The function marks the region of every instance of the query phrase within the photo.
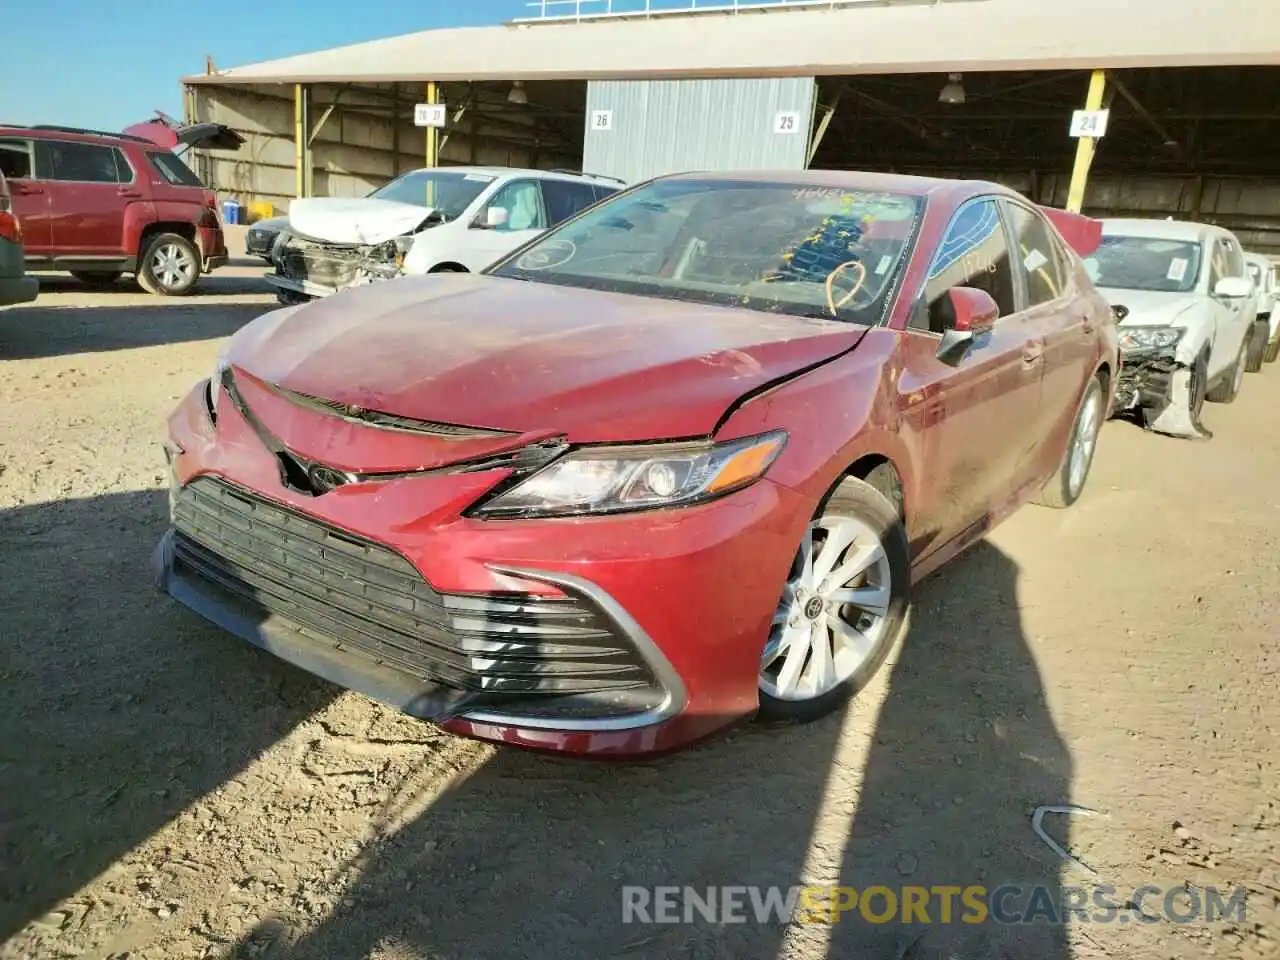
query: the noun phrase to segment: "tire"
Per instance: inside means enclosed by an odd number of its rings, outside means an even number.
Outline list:
[[[1280,339],[1275,340],[1277,341],[1268,344],[1264,353],[1264,361],[1267,363],[1274,363],[1280,356]]]
[[[847,477],[826,499],[807,528],[792,567],[760,659],[758,719],[765,722],[807,723],[832,713],[861,690],[880,668],[901,632],[908,601],[910,568],[907,538],[895,505],[867,482]],[[830,589],[815,575],[825,566],[829,574],[847,570]],[[859,606],[839,599],[862,591]],[[849,555],[855,549],[865,566]],[[823,554],[825,545],[830,545],[834,554]],[[826,651],[825,659],[814,655]]]
[[[1207,391],[1206,399],[1212,403],[1230,404],[1238,397],[1242,385],[1246,361],[1246,354],[1249,344],[1247,340],[1241,347],[1233,365],[1223,378],[1215,385]]]
[[[78,281],[89,286],[102,287],[113,285],[122,275],[122,271],[111,271],[107,270],[99,271],[72,271],[72,276]]]
[[[1035,504],[1056,509],[1064,509],[1074,504],[1079,498],[1087,482],[1096,449],[1097,437],[1106,418],[1105,393],[1100,379],[1096,374],[1089,382],[1079,404],[1062,462],[1051,478],[1033,499]]]
[[[1266,321],[1254,322],[1246,354],[1246,371],[1253,373],[1260,372],[1262,368],[1269,334],[1269,327]]]
[[[194,243],[181,235],[172,233],[162,233],[150,239],[140,260],[137,278],[140,285],[149,293],[160,296],[184,296],[192,291],[201,276],[201,256]]]

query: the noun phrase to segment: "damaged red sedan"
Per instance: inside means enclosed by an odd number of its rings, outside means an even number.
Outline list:
[[[308,671],[464,735],[575,754],[627,756],[670,750],[745,716],[804,722],[832,711],[870,680],[900,633],[911,583],[958,553],[1027,499],[1067,507],[1083,490],[1118,366],[1112,309],[1093,290],[1076,251],[1096,234],[1089,221],[1043,210],[996,185],[815,171],[795,174],[681,175],[646,182],[588,210],[480,274],[400,279],[264,315],[233,337],[212,378],[193,389],[170,419],[171,527],[155,554],[156,578],[172,596],[225,629]]]

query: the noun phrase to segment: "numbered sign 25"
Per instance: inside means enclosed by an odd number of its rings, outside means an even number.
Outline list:
[[[797,134],[801,132],[800,116],[799,112],[783,111],[775,114],[773,130],[775,134]]]

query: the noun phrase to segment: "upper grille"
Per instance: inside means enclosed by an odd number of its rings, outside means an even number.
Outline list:
[[[474,595],[441,594],[431,588],[407,559],[384,547],[339,530],[212,477],[200,477],[175,496],[175,565],[231,592],[259,610],[282,617],[335,645],[404,673],[461,690],[493,694],[492,702],[534,694],[573,695],[657,691],[651,670],[610,619],[585,598],[554,599],[521,593]]]

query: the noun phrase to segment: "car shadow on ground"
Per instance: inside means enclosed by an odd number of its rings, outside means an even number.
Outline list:
[[[105,495],[0,511],[0,684],[0,903],[0,945],[107,869],[201,797],[243,771],[257,756],[330,701],[339,691],[223,635],[157,592],[149,582],[148,558],[165,525],[165,493],[152,491]]]
[[[426,808],[416,820],[363,850],[354,864],[360,875],[334,914],[309,933],[290,941],[275,922],[264,924],[240,940],[235,956],[497,958],[679,957],[694,960],[863,957],[890,960],[1067,960],[1068,950],[1061,927],[963,923],[959,890],[951,923],[944,924],[935,894],[928,925],[868,921],[856,908],[834,923],[758,922],[747,893],[744,923],[710,923],[693,912],[686,923],[623,923],[626,885],[650,888],[650,918],[657,920],[655,887],[761,886],[880,886],[901,902],[903,887],[1041,885],[1057,901],[1059,862],[1033,835],[1029,817],[1034,806],[1069,801],[1070,758],[1049,714],[1016,604],[1017,566],[999,550],[985,543],[919,588],[912,629],[896,661],[864,774],[841,748],[841,716],[790,729],[743,727],[681,754],[650,762],[607,764],[557,759],[506,749]],[[873,920],[884,915],[886,899],[869,900]]]
[[[158,303],[167,303],[218,296],[272,293],[274,289],[264,280],[269,266],[262,261],[251,258],[231,260],[228,267],[262,268],[262,275],[251,275],[215,273],[201,277],[193,291],[181,298],[154,297]],[[87,284],[68,274],[38,274],[41,295],[52,294],[76,294],[99,295],[108,300],[114,295],[148,295],[132,276],[127,276],[107,285]]]
[[[0,360],[32,359],[218,339],[229,336],[253,319],[275,308],[275,303],[206,303],[167,300],[155,306],[128,305],[87,307],[34,305],[0,311]]]

